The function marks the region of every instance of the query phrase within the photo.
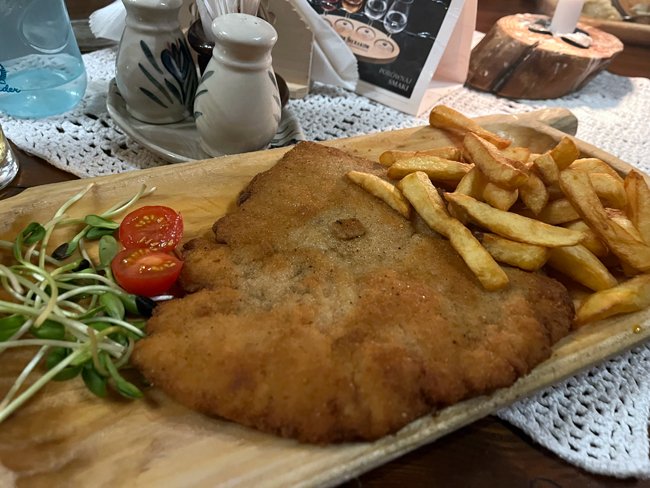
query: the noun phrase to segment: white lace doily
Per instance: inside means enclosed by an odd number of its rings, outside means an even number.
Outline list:
[[[649,443],[648,438],[650,345],[644,345],[500,411],[497,415],[523,430],[534,440],[569,462],[595,473],[620,477],[650,477]],[[8,137],[23,149],[47,159],[55,166],[80,176],[98,176],[167,164],[117,130],[105,109],[107,84],[114,75],[115,50],[103,50],[83,56],[90,79],[86,97],[75,110],[62,116],[38,121],[28,121],[2,117],[0,121]],[[581,91],[556,100],[540,101],[512,101],[462,88],[444,97],[441,102],[472,116],[500,113],[519,113],[546,107],[567,107],[579,120],[577,137],[598,146],[650,174],[650,80],[645,78],[628,78],[602,72]],[[307,139],[317,141],[426,124],[425,119],[412,117],[341,89],[317,84],[305,99],[290,101],[289,108],[301,125]]]

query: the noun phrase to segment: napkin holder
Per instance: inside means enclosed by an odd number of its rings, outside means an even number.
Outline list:
[[[573,34],[554,37],[548,29],[549,18],[543,15],[525,14],[516,14],[499,19],[492,28],[472,51],[467,82],[469,86],[501,96],[516,99],[547,99],[558,98],[580,89],[602,70],[606,68],[615,56],[623,50],[623,44],[619,39],[594,27],[579,23]]]
[[[268,0],[268,9],[273,18],[272,23],[278,33],[278,40],[272,51],[274,71],[281,73],[287,84],[291,98],[302,98],[308,94],[311,80],[311,73],[314,39],[314,35],[301,14],[297,11],[289,0]]]

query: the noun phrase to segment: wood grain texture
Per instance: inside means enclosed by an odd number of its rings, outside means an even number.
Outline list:
[[[557,36],[530,31],[528,26],[547,17],[529,14],[518,14],[500,18],[473,50],[471,55],[467,83],[470,87],[511,98],[541,99],[558,98],[581,88],[608,65],[614,57],[623,50],[623,44],[615,37],[598,29],[582,24],[577,25],[589,34],[592,44],[587,50],[571,45]]]
[[[0,485],[47,486],[211,486],[219,484],[242,486],[334,485],[379,465],[472,422],[517,399],[636,344],[650,337],[650,311],[646,311],[580,329],[557,345],[551,358],[510,388],[499,391],[491,396],[471,399],[414,422],[396,434],[372,443],[355,443],[332,446],[309,446],[242,428],[234,424],[202,416],[173,403],[155,389],[149,390],[145,401],[131,403],[117,399],[103,401],[92,397],[76,382],[49,385],[45,391],[0,427]],[[72,181],[31,189],[0,203],[0,237],[12,237],[29,221],[47,218],[60,203],[92,181],[96,186],[75,210],[81,214],[97,211],[133,194],[142,182],[159,187],[147,203],[164,203],[184,212],[188,239],[209,229],[213,221],[228,210],[237,194],[255,174],[275,164],[286,148],[85,180]],[[388,148],[420,149],[448,144],[454,138],[430,128],[425,127],[339,140],[328,143],[372,159]],[[516,144],[532,144],[537,152],[548,148],[564,134],[537,122],[528,114],[524,116],[502,116],[483,118],[482,123],[491,129],[514,136]],[[0,393],[7,390],[26,352],[0,355]],[[624,174],[630,167],[616,158],[597,153]],[[584,156],[597,155],[592,146],[579,143]],[[565,121],[559,110],[545,120]],[[632,331],[636,325],[641,325],[640,334]]]

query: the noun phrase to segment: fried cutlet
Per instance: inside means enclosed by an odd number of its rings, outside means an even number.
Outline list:
[[[435,409],[507,386],[550,355],[552,344],[568,333],[574,309],[564,286],[546,276],[505,268],[511,282],[506,289],[487,293],[447,241],[426,228],[419,220],[408,221],[385,204],[347,180],[345,173],[352,169],[384,175],[385,167],[315,143],[301,143],[271,169],[257,176],[242,194],[235,210],[214,223],[214,238],[191,240],[186,246],[182,285],[190,294],[159,306],[147,327],[148,336],[136,344],[133,361],[146,377],[175,400],[194,409],[265,431],[307,442],[324,443],[360,439],[376,439]]]

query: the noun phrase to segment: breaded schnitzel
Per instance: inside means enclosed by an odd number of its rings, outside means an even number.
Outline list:
[[[428,230],[420,220],[409,222],[385,204],[349,181],[344,174],[353,169],[383,175],[385,167],[315,143],[300,143],[273,168],[256,176],[240,198],[238,208],[214,224],[215,239],[195,239],[186,245],[182,285],[190,294],[159,306],[148,325],[148,337],[138,342],[132,359],[147,378],[174,399],[194,409],[272,433],[318,443],[363,439],[376,439],[437,408],[509,385],[549,356],[552,344],[568,333],[574,309],[564,286],[545,276],[506,267],[511,285],[497,292],[486,292],[446,240]]]

